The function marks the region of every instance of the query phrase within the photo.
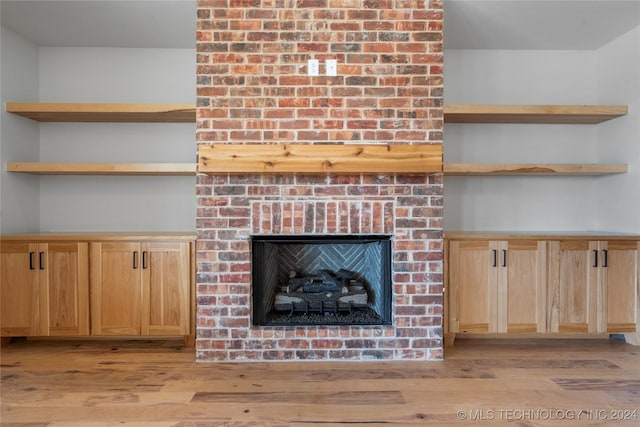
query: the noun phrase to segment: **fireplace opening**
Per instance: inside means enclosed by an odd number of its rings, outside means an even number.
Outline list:
[[[259,326],[314,325],[391,325],[392,288],[391,277],[391,236],[383,235],[313,236],[295,235],[252,236],[252,292],[253,324]]]

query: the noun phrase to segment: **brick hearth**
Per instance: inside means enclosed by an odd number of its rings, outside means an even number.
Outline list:
[[[437,359],[442,358],[442,212],[443,198],[442,175],[251,175],[197,175],[198,210],[197,281],[197,360],[270,360]],[[442,7],[440,1],[362,0],[200,0],[198,12],[198,68],[197,139],[199,143],[319,143],[442,144]],[[292,234],[317,235],[386,234],[392,236],[393,266],[392,326],[253,326],[251,319],[251,235]],[[306,63],[309,58],[320,59],[322,75],[326,58],[338,59],[338,77],[307,77]]]

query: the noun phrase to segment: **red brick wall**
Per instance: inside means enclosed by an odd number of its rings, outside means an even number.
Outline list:
[[[324,359],[436,359],[442,357],[442,175],[309,176],[197,176],[198,209],[197,294],[197,359],[223,360]],[[199,0],[197,42],[197,143],[402,143],[409,144],[442,143],[442,1],[396,0]],[[394,302],[392,326],[252,327],[251,318],[250,236],[254,234],[389,234],[393,236]],[[338,59],[338,77],[324,77],[325,59]],[[307,76],[307,59],[320,59],[320,77]]]

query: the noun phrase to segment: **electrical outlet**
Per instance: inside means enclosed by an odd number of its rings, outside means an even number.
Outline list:
[[[318,76],[319,74],[319,60],[315,59],[309,59],[308,62],[308,76]]]
[[[326,63],[326,75],[329,76],[337,76],[337,60],[335,59],[327,59],[325,65]]]

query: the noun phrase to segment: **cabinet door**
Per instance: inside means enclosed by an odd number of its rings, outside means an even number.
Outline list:
[[[44,310],[43,317],[47,319],[47,335],[58,336],[68,336],[89,335],[89,297],[88,264],[88,244],[84,242],[51,242],[39,245],[38,264],[40,275],[40,282],[46,284],[46,288],[41,297],[41,303]],[[43,336],[45,331],[40,331]]]
[[[122,242],[96,242],[90,244],[91,256],[90,260],[91,280],[91,306],[92,335],[140,335],[141,263],[140,245],[136,243]]]
[[[635,332],[637,328],[638,314],[638,248],[640,243],[636,241],[609,241],[600,243],[600,247],[602,275],[601,276],[602,282],[599,287],[598,308],[598,320],[599,332]]]
[[[36,243],[20,242],[3,242],[0,246],[0,294],[1,306],[0,327],[2,336],[33,336],[39,334],[39,324],[41,323],[39,295],[38,252],[38,247]]]
[[[598,249],[597,242],[579,241],[551,241],[548,246],[549,254],[549,274],[548,323],[550,332],[571,333],[597,333],[597,314],[595,297],[597,293],[598,271],[596,259]]]
[[[450,332],[456,333],[460,332],[479,333],[497,332],[497,243],[488,241],[451,241],[449,247],[449,310]]]
[[[521,333],[546,333],[546,242],[529,240],[521,241],[513,241],[499,242],[498,247],[499,252],[498,307],[498,332]]]
[[[189,316],[190,312],[190,247],[188,242],[142,243],[142,302],[141,335],[188,335],[190,326]]]

